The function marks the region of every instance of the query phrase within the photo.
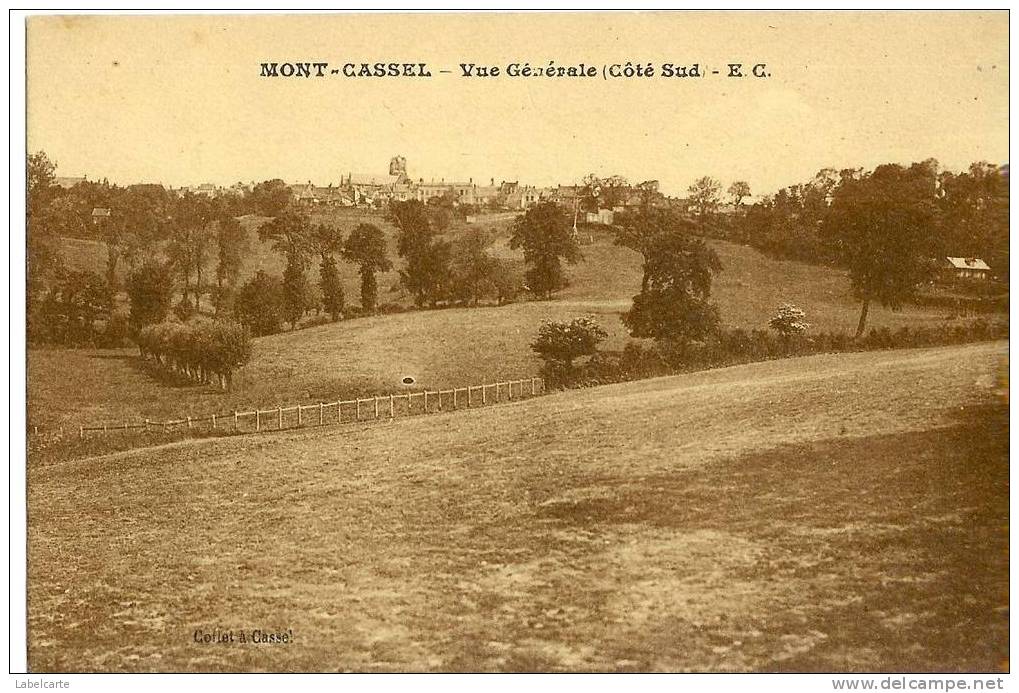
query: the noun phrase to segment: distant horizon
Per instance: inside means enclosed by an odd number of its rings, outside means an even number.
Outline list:
[[[111,180],[109,176],[93,176],[87,173],[69,174],[62,173],[58,162],[52,162],[56,165],[55,178],[85,178],[90,182],[107,181],[111,184],[123,187],[134,185],[159,185],[168,189],[183,189],[207,184],[222,188],[228,188],[239,183],[243,185],[251,185],[275,179],[283,180],[287,185],[305,185],[310,183],[317,187],[340,186],[339,181],[319,181],[312,179],[289,180],[278,176],[267,178],[247,178],[241,177],[228,182],[209,180],[172,184],[161,181],[142,180],[136,181]],[[957,168],[944,166],[937,157],[925,157],[912,161],[884,162],[876,165],[891,164],[908,165],[934,158],[941,164],[941,170],[959,173],[966,171],[971,164],[985,162],[1001,168],[1009,164],[1008,160],[999,162],[982,160],[975,160],[964,166]],[[471,183],[470,176],[449,178],[413,176],[409,170],[408,175],[416,185],[422,177],[425,184],[436,184]],[[541,188],[565,187],[579,184],[580,180],[539,185],[529,181],[495,177],[495,185],[506,182]],[[813,173],[802,180],[790,182],[768,191],[752,191],[749,197],[755,199],[772,196],[782,189],[809,181],[813,177]],[[358,170],[352,169],[341,174],[341,178],[350,174],[370,174],[382,177],[387,175],[386,166],[376,170]],[[667,197],[684,197],[689,190],[685,189],[676,192],[660,191]],[[660,180],[652,176],[626,180],[631,185],[650,180]],[[729,184],[738,179],[715,178],[723,185],[723,195]],[[480,186],[488,185],[492,177],[482,180],[474,179],[473,184]],[[838,168],[863,168],[871,171],[873,167],[848,166]],[[814,174],[829,167],[821,166]],[[614,174],[606,173],[598,176],[605,177]]]

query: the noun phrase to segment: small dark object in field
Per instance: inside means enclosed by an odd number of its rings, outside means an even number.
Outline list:
[[[403,377],[401,382],[405,385],[411,385],[415,383],[415,379],[411,376],[407,376]]]

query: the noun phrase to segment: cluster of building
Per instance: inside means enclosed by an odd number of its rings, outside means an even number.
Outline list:
[[[426,180],[422,178],[415,180],[408,175],[405,157],[395,156],[390,161],[388,174],[362,174],[350,172],[340,178],[339,183],[322,186],[309,182],[290,185],[296,203],[312,206],[380,206],[392,201],[406,201],[415,200],[423,202],[446,197],[453,206],[469,205],[483,207],[496,207],[515,210],[528,208],[547,198],[548,190],[509,181],[495,182],[494,177],[486,184],[469,179],[465,181]]]

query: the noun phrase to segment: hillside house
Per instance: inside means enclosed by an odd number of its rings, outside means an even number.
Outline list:
[[[981,258],[946,257],[940,262],[939,274],[942,281],[968,280],[989,280],[991,276],[991,269]]]

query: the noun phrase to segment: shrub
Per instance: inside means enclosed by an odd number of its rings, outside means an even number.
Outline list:
[[[805,321],[805,314],[803,310],[792,304],[787,303],[780,306],[777,312],[769,321],[769,326],[780,334],[786,337],[805,333],[809,326]]]
[[[575,359],[582,356],[594,354],[598,344],[608,336],[606,332],[592,316],[577,318],[570,322],[545,321],[540,328],[536,339],[530,347],[545,360],[564,367],[567,371],[571,369]]]

